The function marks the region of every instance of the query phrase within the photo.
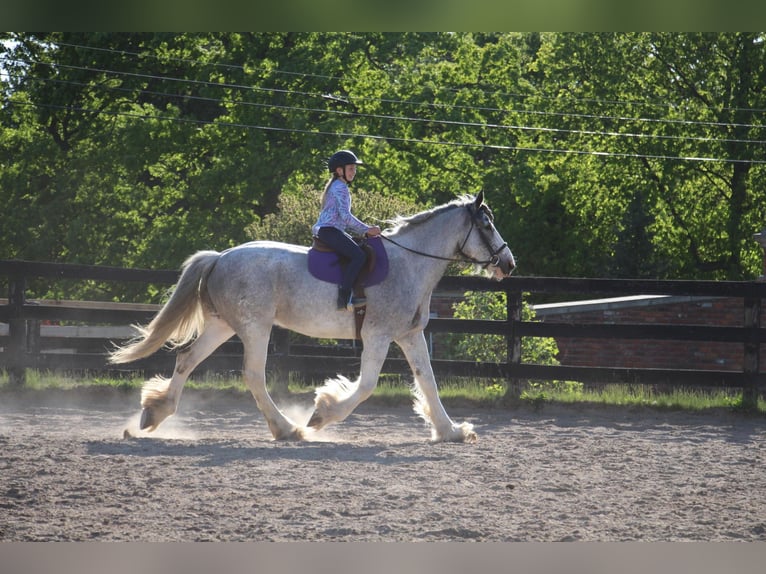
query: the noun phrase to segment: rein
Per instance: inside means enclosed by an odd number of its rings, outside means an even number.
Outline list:
[[[479,230],[479,234],[490,254],[490,258],[486,260],[479,260],[465,254],[463,250],[475,226],[475,221],[476,215],[471,213],[471,226],[465,238],[458,248],[458,252],[464,257],[458,258],[445,257],[427,253],[405,246],[390,238],[382,234],[379,237],[405,250],[414,254],[433,259],[451,262],[462,263],[471,263],[481,265],[485,268],[491,265],[497,266],[499,262],[499,253],[507,247],[507,243],[503,243],[499,248],[493,250],[487,238]]]

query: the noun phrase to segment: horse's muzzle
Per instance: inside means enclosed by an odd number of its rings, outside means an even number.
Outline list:
[[[496,276],[501,275],[500,279],[511,276],[516,267],[515,258],[508,248],[508,258],[497,255],[493,256],[494,261],[490,264],[494,267]]]
[[[498,281],[511,276],[511,275],[515,269],[515,262],[512,257],[510,260],[500,260],[496,263],[492,263],[490,266],[492,273],[492,278]]]

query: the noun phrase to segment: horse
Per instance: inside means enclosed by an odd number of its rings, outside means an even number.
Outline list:
[[[312,434],[328,425],[342,421],[373,392],[392,341],[403,350],[414,377],[412,389],[415,412],[431,427],[431,442],[474,442],[477,436],[470,422],[455,423],[441,404],[424,333],[428,321],[431,293],[451,262],[471,263],[477,272],[499,281],[510,276],[516,264],[511,250],[496,229],[491,209],[484,202],[484,192],[474,195],[462,195],[443,205],[408,216],[398,216],[382,234],[389,260],[389,273],[382,282],[366,288],[366,314],[360,334],[362,345],[360,376],[353,382],[342,376],[327,380],[315,392],[313,413],[305,425],[292,420],[275,404],[266,387],[265,369],[270,332],[274,325],[316,338],[353,339],[357,336],[354,313],[337,307],[337,285],[315,279],[307,270],[308,247],[272,241],[251,241],[221,252],[202,249],[186,259],[169,299],[146,326],[136,326],[139,334],[123,346],[112,350],[108,360],[112,363],[127,363],[151,355],[165,345],[177,352],[172,378],[156,376],[142,384],[140,429],[151,432],[176,411],[185,382],[195,367],[235,333],[242,340],[244,351],[242,375],[275,440],[309,440]]]

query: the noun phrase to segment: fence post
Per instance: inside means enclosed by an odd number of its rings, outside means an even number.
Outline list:
[[[746,343],[744,347],[743,368],[746,386],[743,391],[743,407],[750,409],[757,409],[757,401],[761,390],[759,386],[760,366],[760,343]],[[744,327],[761,328],[761,298],[744,299]],[[766,227],[752,236],[762,249],[762,274],[758,277],[757,281],[766,281]]]
[[[513,372],[513,366],[521,364],[521,338],[516,335],[516,325],[521,319],[523,295],[521,291],[511,291],[509,288],[506,292],[506,320],[508,324],[506,332],[507,352],[507,364],[509,372]],[[508,382],[508,386],[505,396],[510,399],[519,398],[521,391],[521,383],[520,379],[513,377],[509,377]]]
[[[23,316],[23,308],[25,301],[26,280],[22,277],[14,277],[9,279],[9,292],[8,296],[9,304],[12,308],[11,316],[9,320],[9,344],[10,358],[8,370],[10,386],[15,387],[25,386],[26,381],[26,373],[23,358],[27,351],[27,323]]]
[[[759,244],[763,250],[762,255],[762,273],[758,279],[760,281],[766,281],[766,227],[762,231],[754,234],[753,237]]]
[[[743,390],[743,407],[746,409],[756,409],[759,393],[760,351],[760,344],[757,340],[756,342],[746,342],[744,345],[743,370],[745,382],[745,386]],[[744,298],[744,327],[758,329],[761,325],[761,298]]]

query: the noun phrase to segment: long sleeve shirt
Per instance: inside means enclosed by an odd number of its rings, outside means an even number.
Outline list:
[[[342,179],[335,179],[330,185],[325,195],[324,204],[316,222],[312,228],[312,234],[316,236],[320,227],[334,227],[345,232],[352,232],[359,235],[362,235],[371,228],[352,214],[350,210],[351,206],[351,199],[349,189]]]

